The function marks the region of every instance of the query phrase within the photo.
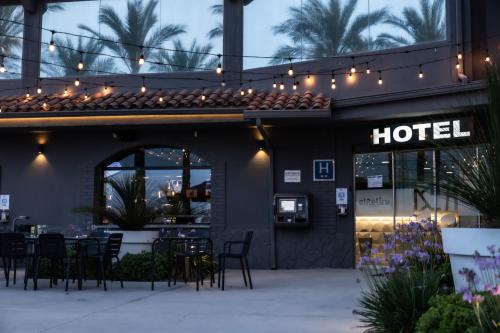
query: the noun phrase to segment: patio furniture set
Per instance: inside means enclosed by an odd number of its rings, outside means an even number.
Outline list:
[[[43,260],[48,267],[45,278],[49,279],[50,289],[57,283],[60,278],[65,282],[65,291],[69,291],[69,280],[77,281],[78,290],[83,289],[83,283],[87,280],[88,266],[90,262],[95,261],[97,269],[96,276],[97,287],[103,286],[105,292],[107,288],[106,264],[112,269],[115,260],[117,273],[121,288],[123,288],[122,269],[119,255],[122,243],[123,233],[112,233],[106,236],[65,237],[62,233],[46,233],[35,236],[28,236],[22,233],[0,233],[0,255],[3,265],[6,287],[9,287],[11,271],[13,274],[12,283],[16,284],[18,267],[20,263],[25,262],[24,289],[28,288],[29,281],[33,280],[33,289],[38,290],[38,281],[41,277],[40,272]],[[211,288],[215,282],[215,274],[213,244],[211,238],[201,237],[159,237],[152,243],[151,252],[151,289],[154,290],[156,279],[156,256],[165,255],[174,264],[168,266],[168,286],[171,287],[171,280],[176,285],[178,274],[183,272],[184,280],[187,284],[189,271],[188,267],[193,267],[197,292],[204,281],[203,261],[206,257]],[[239,260],[245,286],[253,289],[248,260],[248,254],[253,236],[253,231],[247,231],[243,240],[235,241],[225,241],[222,253],[218,253],[218,287],[223,291],[225,287],[225,277],[226,261],[230,259]],[[184,270],[178,270],[182,265]],[[74,269],[70,269],[72,262]]]

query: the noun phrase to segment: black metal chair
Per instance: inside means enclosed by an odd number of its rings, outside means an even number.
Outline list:
[[[1,239],[1,252],[2,260],[6,282],[6,287],[10,286],[9,285],[11,267],[13,270],[13,283],[15,286],[16,282],[17,264],[19,260],[23,260],[27,258],[27,247],[23,233],[5,233],[0,235]]]
[[[172,241],[171,239],[163,238],[159,237],[161,238],[155,239],[152,245],[151,256],[151,290],[154,290],[155,286],[156,276],[156,266],[157,258],[161,255],[166,256],[170,262],[168,264],[168,270],[167,274],[168,282],[168,288],[171,284],[171,267],[172,261],[170,261],[173,253],[171,245]]]
[[[177,267],[180,261],[183,265],[185,263],[185,259],[189,259],[191,264],[194,266],[196,278],[196,290],[199,291],[199,284],[203,285],[203,281],[204,279],[202,270],[203,260],[203,256],[208,256],[211,262],[210,285],[212,288],[214,280],[214,271],[212,253],[212,244],[210,239],[206,238],[192,239],[188,238],[186,239],[179,239],[173,240],[174,244],[175,255],[173,275],[174,281],[174,285],[176,285],[177,277]],[[184,268],[184,282],[187,283],[187,273]]]
[[[87,258],[94,259],[98,261],[99,276],[97,278],[97,286],[99,287],[102,280],[103,286],[105,291],[107,291],[106,279],[104,267],[105,263],[109,263],[110,268],[111,272],[111,277],[113,273],[112,270],[113,259],[116,260],[118,272],[118,276],[120,283],[121,289],[123,286],[122,271],[119,256],[120,251],[123,237],[123,233],[114,233],[109,235],[104,248],[102,252],[99,245],[97,252],[93,253],[87,253]]]
[[[54,233],[49,233],[45,234],[41,234],[38,239],[34,269],[34,290],[38,290],[38,284],[40,264],[43,258],[50,260],[49,278],[50,280],[50,288],[52,288],[53,284],[57,284],[57,277],[60,272],[59,269],[61,265],[64,270],[64,278],[66,282],[65,290],[68,290],[70,259],[67,252],[65,239],[62,234]],[[25,288],[26,286],[26,280],[25,278]]]
[[[245,272],[245,265],[247,273],[250,289],[253,289],[253,286],[250,273],[250,270],[247,257],[249,252],[251,243],[253,236],[253,231],[246,231],[245,237],[243,241],[225,241],[224,246],[223,253],[218,254],[218,265],[219,269],[218,276],[218,287],[222,290],[224,290],[225,282],[225,277],[226,259],[238,259],[240,262],[242,272],[245,286],[246,288],[248,286],[247,282],[247,278]],[[234,248],[235,245],[239,247],[239,251],[235,251]],[[222,275],[222,289],[221,287],[221,274]]]

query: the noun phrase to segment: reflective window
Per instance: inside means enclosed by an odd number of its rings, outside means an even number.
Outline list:
[[[42,49],[43,62],[40,73],[45,77],[96,75],[123,73],[147,73],[181,71],[212,70],[216,67],[218,59],[217,54],[222,53],[222,22],[223,0],[127,0],[101,0],[54,3],[48,5],[48,9],[43,18]],[[55,46],[52,52],[47,52],[52,41]],[[79,61],[83,62],[83,69],[78,70]]]
[[[252,68],[287,62],[290,57],[297,61],[319,57],[332,56],[355,52],[368,51],[446,39],[446,9],[444,0],[404,0],[398,1],[378,0],[255,0],[245,7],[244,54],[248,56],[254,55],[276,57],[276,59],[262,59],[246,58],[244,64],[245,68]]]
[[[0,6],[0,65],[4,65],[0,69],[0,79],[17,79],[21,78],[21,65],[23,41],[22,40],[23,34],[24,14],[22,6]]]
[[[208,163],[198,156],[184,149],[168,148],[148,148],[141,149],[108,164],[104,168],[104,182],[103,186],[104,204],[107,209],[112,209],[121,204],[119,194],[106,182],[112,179],[121,182],[137,181],[142,183],[143,193],[138,195],[156,208],[159,217],[153,222],[162,223],[175,223],[179,224],[192,223],[210,223],[211,169]]]

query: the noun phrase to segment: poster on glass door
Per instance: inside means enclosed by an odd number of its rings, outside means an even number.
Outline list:
[[[394,215],[394,208],[393,189],[372,189],[368,190],[356,190],[356,216],[362,216],[385,217]],[[405,216],[412,216],[414,213],[414,188],[404,188],[402,189],[397,189],[397,209],[398,215]]]

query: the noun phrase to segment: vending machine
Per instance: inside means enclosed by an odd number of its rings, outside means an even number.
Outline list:
[[[309,194],[274,194],[274,205],[275,225],[281,227],[307,227],[310,223],[310,213]]]

